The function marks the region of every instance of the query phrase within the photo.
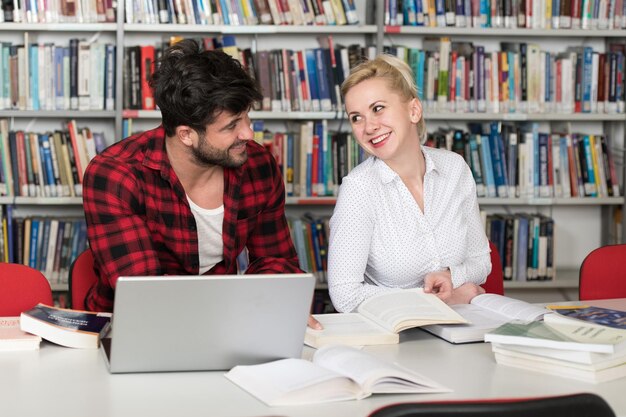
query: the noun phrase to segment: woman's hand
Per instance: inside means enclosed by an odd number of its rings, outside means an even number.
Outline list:
[[[447,303],[453,294],[453,290],[451,278],[451,273],[449,269],[447,270],[432,272],[426,275],[424,282],[424,293],[433,293],[443,301]]]
[[[309,327],[315,330],[321,330],[324,328],[323,327],[319,321],[315,319],[312,315],[309,315],[308,322],[308,327]]]
[[[444,300],[450,305],[457,304],[469,304],[472,299],[476,296],[485,293],[485,290],[480,286],[473,283],[466,283],[453,290],[451,296],[448,300]]]

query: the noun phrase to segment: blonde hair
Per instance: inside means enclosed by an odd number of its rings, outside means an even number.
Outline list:
[[[372,78],[382,78],[386,80],[390,89],[398,93],[406,100],[416,99],[419,101],[414,77],[411,68],[402,60],[394,56],[385,54],[381,54],[374,59],[365,61],[361,63],[352,69],[349,76],[345,79],[341,86],[341,93],[343,97],[354,87],[362,82]],[[422,116],[417,124],[418,136],[423,144],[426,139],[426,125]]]

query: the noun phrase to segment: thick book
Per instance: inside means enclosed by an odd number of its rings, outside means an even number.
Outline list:
[[[527,323],[517,322],[509,322],[486,334],[485,341],[509,345],[544,347],[556,349],[602,353],[612,353],[623,351],[626,347],[626,331],[584,324],[578,325],[563,324],[556,314],[546,314],[543,322],[539,321]]]
[[[36,350],[40,348],[41,337],[23,331],[20,327],[20,317],[0,317],[0,351],[11,351]]]
[[[40,304],[22,313],[20,318],[22,330],[39,336],[49,341],[63,346],[77,348],[97,348],[101,337],[106,333],[111,323],[111,313],[100,313],[58,308]]]
[[[542,347],[507,345],[496,343],[492,343],[492,350],[495,352],[503,352],[511,356],[515,356],[519,354],[528,355],[535,357],[539,357],[553,359],[566,363],[589,365],[593,365],[595,369],[602,369],[626,363],[626,350],[613,353],[603,353],[557,349]]]
[[[599,383],[606,382],[621,378],[626,377],[626,363],[623,358],[602,364],[580,364],[564,361],[557,359],[531,355],[494,348],[494,354],[497,363],[502,365],[568,378],[579,380],[591,383]]]
[[[246,366],[237,366],[227,373],[225,377],[269,406],[284,406],[361,399],[377,393],[431,393],[450,392],[451,390],[413,371],[379,359],[363,351],[348,346],[327,346],[317,351],[311,361],[303,359],[285,359],[258,365]]]
[[[433,294],[424,293],[422,289],[413,289],[394,291],[378,295],[365,300],[359,306],[356,313],[321,315],[315,316],[323,325],[323,330],[306,329],[305,343],[315,348],[329,344],[358,345],[391,344],[399,342],[398,333],[406,329],[434,324],[459,323],[467,323],[465,319]]]
[[[432,325],[421,328],[451,343],[464,343],[484,341],[485,334],[512,320],[518,320],[526,322],[534,321],[542,318],[544,314],[549,313],[548,309],[519,300],[495,294],[482,294],[473,298],[470,304],[458,304],[451,307],[470,323],[465,324],[447,325]]]
[[[626,330],[626,312],[622,311],[599,307],[580,305],[575,306],[548,306],[549,309],[560,315],[575,321],[579,321],[591,324],[610,327],[618,329]]]

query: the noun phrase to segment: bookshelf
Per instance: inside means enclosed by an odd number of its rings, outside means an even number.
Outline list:
[[[143,43],[154,44],[166,36],[178,35],[185,36],[236,35],[248,45],[253,43],[267,49],[274,47],[300,49],[314,46],[316,36],[332,35],[339,41],[373,43],[380,52],[386,45],[421,42],[424,38],[449,37],[454,41],[469,39],[476,43],[485,42],[492,45],[504,39],[513,42],[528,41],[551,44],[557,51],[561,43],[573,46],[591,41],[600,48],[606,48],[608,43],[626,40],[626,30],[610,29],[548,29],[424,27],[385,25],[385,11],[380,1],[357,0],[356,4],[362,24],[341,26],[208,25],[124,23],[124,13],[117,13],[113,23],[0,23],[0,33],[18,41],[26,31],[34,35],[30,39],[65,40],[71,37],[98,37],[116,44],[116,61],[115,110],[89,111],[66,111],[0,110],[0,118],[8,118],[19,128],[32,125],[32,121],[37,121],[36,131],[55,128],[59,120],[76,119],[79,124],[95,123],[104,130],[109,144],[122,138],[123,119],[131,119],[143,127],[153,127],[161,117],[158,111],[125,109],[123,105],[123,75],[124,47]],[[563,228],[579,230],[574,234],[565,233],[564,238],[557,238],[557,245],[564,245],[563,253],[572,252],[575,260],[560,268],[555,282],[506,282],[506,288],[535,290],[540,291],[547,288],[574,288],[575,279],[562,279],[561,269],[569,276],[580,259],[581,254],[589,250],[589,246],[572,246],[570,240],[592,237],[590,245],[606,244],[609,240],[608,226],[612,208],[624,208],[624,197],[607,197],[603,198],[479,198],[479,205],[489,211],[502,210],[513,212],[538,209],[557,216],[564,212]],[[576,126],[591,125],[601,132],[611,131],[613,138],[624,137],[626,114],[536,112],[530,113],[440,112],[428,110],[426,114],[427,125],[431,128],[468,122],[486,122],[497,121],[514,123],[533,122],[545,123],[559,122]],[[67,212],[80,212],[81,197],[0,197],[0,205],[13,205],[21,213],[48,211],[62,216]],[[335,127],[346,118],[343,111],[314,112],[252,111],[252,120],[262,120],[280,128],[287,122],[328,120]],[[336,198],[326,197],[286,197],[287,210],[298,215],[307,211],[318,211],[327,215],[331,213]],[[615,147],[623,168],[624,154],[624,143],[616,143]],[[54,284],[55,291],[66,289],[62,284]],[[118,11],[125,10],[125,3],[118,2]],[[620,173],[623,196],[624,169]],[[347,122],[342,127],[348,129]]]
[[[536,294],[544,293],[546,302],[555,291],[563,299],[577,298],[578,278],[578,268],[586,253],[598,246],[614,242],[615,237],[610,230],[614,210],[624,210],[623,185],[619,197],[588,198],[526,197],[521,198],[501,197],[481,197],[477,200],[482,210],[488,213],[503,212],[511,214],[535,210],[554,218],[556,222],[557,269],[555,279],[551,281],[505,281],[505,290],[517,297],[540,301],[541,296]],[[471,42],[475,45],[484,45],[485,55],[490,51],[499,51],[500,42],[518,43],[525,42],[538,44],[553,52],[562,51],[567,46],[591,45],[594,51],[607,52],[611,42],[624,42],[626,31],[622,29],[554,29],[542,27],[525,28],[499,27],[438,27],[391,25],[390,16],[383,11],[377,10],[377,25],[382,28],[378,37],[379,51],[389,46],[420,47],[429,39],[447,37],[452,42]],[[618,162],[620,185],[626,176],[624,162],[625,155],[624,136],[626,119],[623,113],[569,113],[552,111],[532,112],[523,111],[494,113],[484,112],[455,112],[434,110],[425,108],[425,118],[430,132],[440,126],[453,129],[469,122],[502,122],[512,124],[538,123],[550,132],[552,123],[556,122],[560,127],[565,126],[573,132],[580,127],[595,129],[603,134],[609,134],[613,141],[612,148]],[[624,225],[622,221],[621,232],[623,237]],[[536,2],[542,6],[545,2]]]

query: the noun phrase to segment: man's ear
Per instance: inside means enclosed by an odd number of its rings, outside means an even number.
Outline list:
[[[411,122],[417,124],[422,118],[422,107],[421,103],[418,98],[413,98],[410,102],[409,104],[410,108],[410,116]]]
[[[174,137],[186,146],[193,146],[194,137],[198,135],[195,130],[188,126],[182,125],[176,127]]]

